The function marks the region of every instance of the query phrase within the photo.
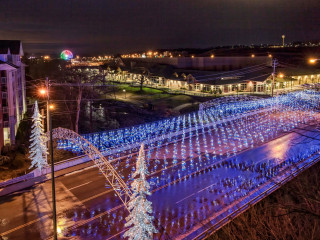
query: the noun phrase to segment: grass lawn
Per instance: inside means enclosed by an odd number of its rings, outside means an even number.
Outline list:
[[[159,94],[166,93],[163,90],[159,89],[150,88],[146,87],[143,87],[142,92],[140,92],[140,87],[138,86],[131,86],[128,84],[121,84],[117,85],[120,91],[127,90],[125,91],[129,93],[142,94]]]

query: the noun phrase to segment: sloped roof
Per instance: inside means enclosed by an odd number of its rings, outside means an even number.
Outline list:
[[[122,59],[125,64],[128,71],[134,73],[141,73],[146,70],[150,73],[151,76],[164,77],[164,78],[173,79],[182,79],[181,75],[179,74],[178,78],[174,76],[174,72],[179,73],[179,69],[177,69],[170,65],[164,64],[146,62],[134,61],[127,59]]]
[[[9,65],[10,65],[10,66],[15,68],[18,69],[20,67],[15,65],[15,64],[8,62],[4,62]]]
[[[195,71],[191,72],[185,71],[186,74],[191,74],[195,78],[197,83],[209,84],[212,85],[219,85],[232,84],[239,83],[247,81],[262,82],[266,80],[270,76],[272,72],[272,68],[267,66],[261,65],[262,66],[257,66],[244,68],[236,70],[230,71],[219,72],[201,71]]]
[[[15,55],[19,55],[20,53],[21,41],[19,40],[0,40],[0,54],[7,54],[9,49],[11,54]]]
[[[313,75],[320,74],[320,69],[315,67],[280,67],[276,69],[278,70],[277,71],[282,73],[286,76],[296,76],[309,75]]]
[[[9,70],[14,70],[15,67],[17,69],[18,67],[13,64],[11,64],[7,62],[1,61],[0,59],[0,70],[6,70],[11,69]]]

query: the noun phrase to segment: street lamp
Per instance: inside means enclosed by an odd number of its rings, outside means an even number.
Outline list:
[[[283,73],[279,73],[278,76],[279,78],[283,79],[284,78],[284,74]],[[284,82],[282,87],[284,87],[285,89],[284,84]],[[281,85],[279,83],[279,82],[277,84]],[[280,88],[280,87],[279,86],[279,88]]]
[[[252,91],[253,93],[253,84],[251,80],[249,83],[249,92],[251,92]]]
[[[54,166],[53,151],[53,146],[52,127],[52,120],[51,116],[50,111],[54,109],[54,107],[51,103],[50,105],[49,85],[49,81],[50,80],[46,79],[46,89],[40,89],[39,92],[42,96],[46,96],[47,98],[46,102],[47,104],[47,131],[50,131],[50,146],[51,166],[51,170],[52,186],[52,190],[53,216],[53,233],[54,235],[52,239],[57,240],[57,225],[56,210],[56,206],[55,187]]]
[[[123,90],[125,98],[126,100],[126,90],[124,88]]]
[[[309,63],[311,64],[315,64],[316,62],[320,60],[320,59],[315,59],[311,58],[313,59],[309,59]]]
[[[39,91],[40,95],[41,95],[45,96],[46,92],[46,89],[40,89]]]

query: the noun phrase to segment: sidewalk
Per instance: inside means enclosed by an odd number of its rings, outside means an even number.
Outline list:
[[[51,173],[47,171],[47,174],[34,177],[24,180],[26,181],[21,181],[17,183],[10,184],[2,188],[0,188],[0,196],[8,195],[9,194],[23,190],[23,189],[31,187],[35,185],[46,181],[51,180]],[[81,163],[77,165],[55,171],[55,178],[59,177],[72,172],[90,167],[94,165],[94,163],[90,160],[87,162]],[[55,165],[55,168],[60,167],[58,166],[62,164],[59,164]],[[86,157],[85,155],[84,158]]]

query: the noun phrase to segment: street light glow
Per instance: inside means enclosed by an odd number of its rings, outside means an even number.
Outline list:
[[[309,59],[309,63],[313,64],[317,62],[316,61],[319,59]]]
[[[45,90],[47,89],[43,89],[43,88],[39,90],[39,92],[41,95],[45,95],[47,91]]]
[[[283,78],[284,76],[283,72],[282,74],[281,72],[279,75],[280,78]]]
[[[49,107],[52,111],[54,109],[54,105],[51,104]]]

